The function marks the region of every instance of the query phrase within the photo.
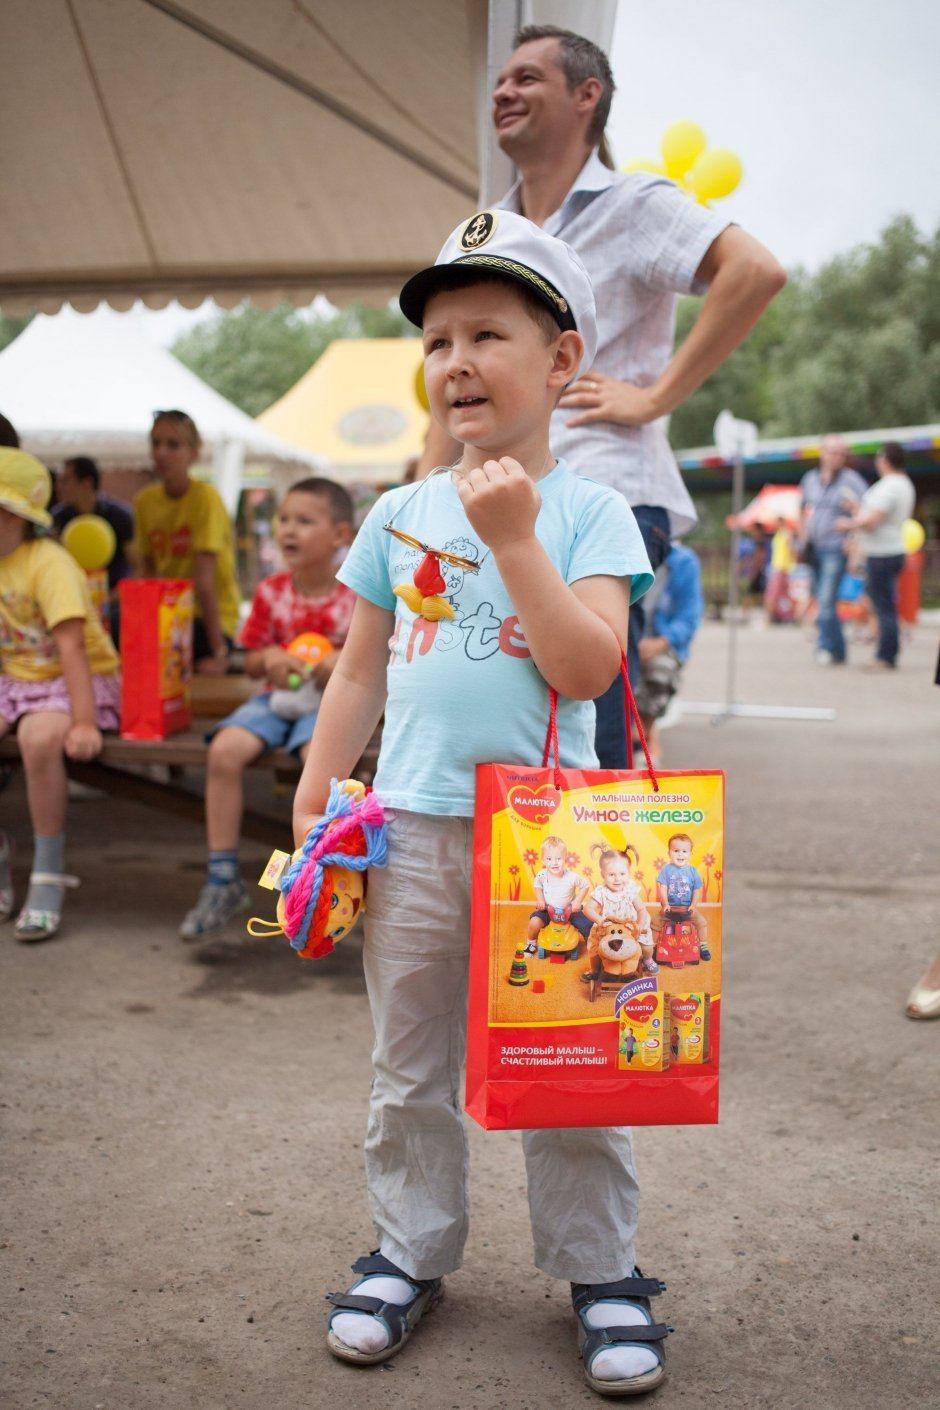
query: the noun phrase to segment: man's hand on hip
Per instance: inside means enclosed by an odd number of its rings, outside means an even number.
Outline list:
[[[579,414],[565,421],[568,426],[576,426],[601,421],[608,421],[625,425],[641,425],[657,419],[661,412],[654,404],[652,389],[639,387],[616,379],[592,369],[565,390],[558,403],[563,409],[582,408]]]

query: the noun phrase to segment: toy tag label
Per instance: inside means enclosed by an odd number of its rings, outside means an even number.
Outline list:
[[[265,889],[274,890],[280,890],[282,877],[291,861],[291,854],[280,850],[275,850],[269,859],[259,880],[259,885]]]

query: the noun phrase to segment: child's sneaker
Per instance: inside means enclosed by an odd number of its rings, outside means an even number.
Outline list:
[[[659,971],[659,964],[651,957],[643,960],[643,967],[646,972],[651,975],[656,975]]]
[[[249,894],[241,878],[226,885],[219,886],[207,883],[203,888],[196,904],[185,917],[179,929],[180,938],[186,941],[198,940],[207,935],[223,929],[231,919],[247,910],[249,905]]]

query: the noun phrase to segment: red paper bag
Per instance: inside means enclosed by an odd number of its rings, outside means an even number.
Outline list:
[[[122,686],[121,737],[133,739],[162,739],[191,725],[193,586],[189,580],[155,579],[124,580],[119,583]]]
[[[488,764],[477,767],[471,931],[466,1110],[486,1129],[704,1123],[717,1122],[722,936],[724,776],[720,771],[585,770]],[[529,954],[525,947],[539,876],[557,898],[568,887],[575,916],[585,898],[606,917],[598,924],[573,925],[566,908],[551,911]],[[543,847],[546,857],[551,862],[563,847],[563,878],[544,874]]]

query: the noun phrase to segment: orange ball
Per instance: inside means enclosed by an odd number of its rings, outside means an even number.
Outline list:
[[[320,633],[312,632],[299,634],[285,649],[309,666],[316,666],[334,651],[334,647],[327,637]]]

